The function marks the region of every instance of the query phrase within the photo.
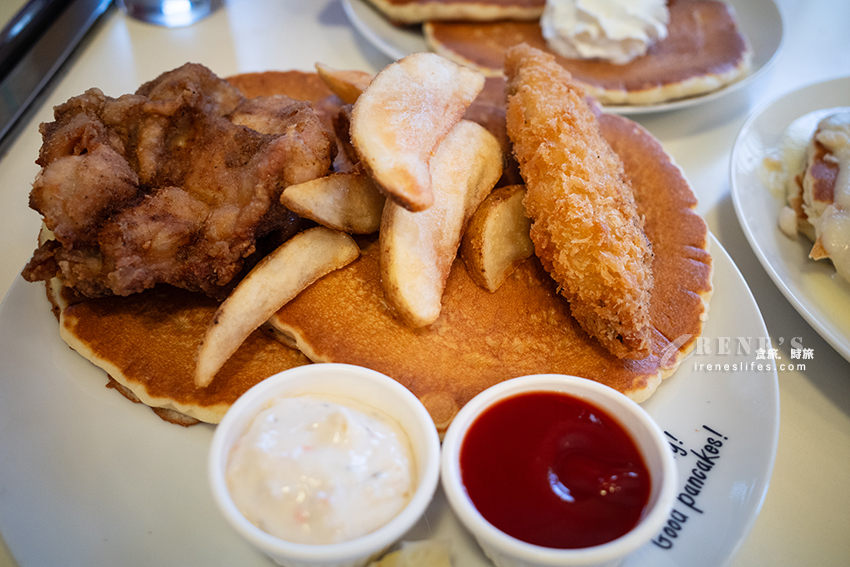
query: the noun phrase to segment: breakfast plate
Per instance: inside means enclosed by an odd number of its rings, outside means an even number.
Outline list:
[[[28,283],[18,277],[0,308],[0,357],[4,362],[0,381],[0,532],[20,566],[55,565],[73,567],[173,565],[210,567],[218,565],[270,565],[270,561],[238,536],[219,514],[207,483],[207,457],[214,427],[205,423],[185,428],[161,421],[146,405],[134,404],[106,387],[106,375],[68,348],[60,337],[42,285]],[[766,327],[749,288],[726,252],[713,238],[714,298],[699,346],[644,405],[665,431],[680,472],[680,487],[674,511],[661,533],[627,559],[627,566],[667,566],[712,567],[725,564],[736,552],[752,527],[767,491],[777,447],[779,422],[778,372],[787,361],[772,360]],[[435,499],[405,540],[437,539],[449,546],[457,567],[492,567],[452,513],[441,490]]]
[[[662,103],[641,106],[627,105],[606,106],[605,110],[613,113],[633,115],[681,109],[708,102],[735,91],[747,85],[765,72],[775,61],[783,40],[783,23],[781,14],[774,0],[726,0],[735,10],[740,29],[749,39],[753,52],[751,73],[741,80],[715,91],[703,95]],[[344,9],[352,25],[369,42],[380,51],[394,60],[414,52],[427,51],[428,47],[419,28],[415,26],[395,26],[370,5],[367,0],[341,0]]]
[[[809,85],[787,94],[756,109],[743,126],[733,147],[730,165],[730,179],[734,208],[746,237],[765,270],[783,294],[799,313],[822,337],[846,359],[850,361],[850,284],[838,275],[830,262],[816,262],[807,258],[812,243],[801,235],[793,240],[780,231],[778,223],[779,212],[785,203],[781,196],[773,194],[762,182],[760,171],[766,154],[778,145],[787,127],[802,117],[813,131],[818,120],[830,108],[850,106],[850,76]]]

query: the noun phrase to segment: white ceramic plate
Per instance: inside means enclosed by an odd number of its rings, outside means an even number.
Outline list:
[[[0,308],[0,505],[0,531],[21,567],[52,565],[91,567],[170,565],[207,567],[269,565],[269,561],[232,531],[217,511],[207,484],[206,459],[214,427],[205,424],[184,428],[161,421],[145,406],[130,403],[116,392],[105,388],[106,376],[62,343],[42,285],[28,284],[18,277]],[[758,340],[768,335],[759,310],[745,282],[725,251],[714,241],[715,291],[700,353],[694,353],[645,405],[681,450],[677,460],[684,494],[697,494],[676,504],[680,514],[669,526],[670,551],[650,543],[628,559],[627,566],[721,566],[737,551],[760,510],[774,463],[779,422],[777,369],[756,370]],[[441,491],[406,539],[438,538],[450,546],[458,567],[492,567],[452,514]],[[754,341],[749,355],[717,347],[731,336]],[[698,457],[710,437],[723,443],[714,461]],[[707,371],[704,364],[729,364],[729,370]]]
[[[767,70],[776,59],[783,40],[783,23],[780,11],[773,0],[726,0],[736,11],[739,27],[748,38],[753,49],[752,72],[742,80],[705,95],[658,104],[639,106],[605,106],[607,111],[620,114],[646,114],[685,108],[710,101],[735,91],[747,85]],[[341,0],[343,7],[353,26],[375,47],[394,60],[414,52],[427,51],[428,47],[418,27],[398,27],[393,25],[370,5],[366,0]]]
[[[784,204],[783,200],[769,191],[763,184],[759,175],[759,169],[767,152],[777,146],[785,130],[792,122],[805,116],[813,131],[822,111],[837,107],[850,107],[850,76],[810,85],[785,95],[760,107],[747,119],[738,136],[731,155],[730,181],[734,206],[741,225],[756,255],[775,284],[801,315],[824,339],[844,357],[850,361],[850,284],[840,277],[829,262],[815,262],[807,258],[812,243],[802,236],[792,240],[778,229],[778,214]]]

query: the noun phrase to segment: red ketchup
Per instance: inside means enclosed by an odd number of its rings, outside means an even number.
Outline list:
[[[616,420],[600,408],[567,394],[547,392],[530,392],[516,395],[499,402],[476,418],[463,440],[460,452],[461,478],[468,494],[478,511],[498,529],[522,541],[551,548],[582,548],[606,543],[630,531],[639,521],[648,502],[651,485],[650,475],[640,453],[631,437]]]

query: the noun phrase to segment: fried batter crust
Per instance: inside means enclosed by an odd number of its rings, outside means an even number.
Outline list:
[[[43,143],[37,163],[42,167],[34,183],[29,202],[55,236],[38,249],[22,275],[31,282],[59,276],[65,285],[86,296],[127,295],[164,283],[217,296],[246,266],[246,259],[255,252],[259,237],[280,230],[291,231],[298,218],[279,204],[279,196],[285,186],[310,180],[329,172],[336,146],[309,103],[278,95],[248,100],[239,90],[201,65],[187,64],[141,86],[135,93],[114,99],[94,88],[54,108],[55,121],[41,125]]]
[[[531,236],[540,261],[559,285],[561,294],[570,302],[571,313],[587,333],[596,338],[612,353],[621,358],[642,359],[650,353],[651,335],[649,308],[653,282],[651,246],[643,230],[643,221],[637,212],[631,187],[624,174],[622,162],[601,135],[596,116],[583,91],[551,55],[523,44],[508,50],[505,64],[508,81],[507,128],[527,191],[525,202],[527,213],[532,220]]]

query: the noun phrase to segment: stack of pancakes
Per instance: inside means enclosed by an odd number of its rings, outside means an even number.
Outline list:
[[[196,420],[217,424],[230,404],[253,384],[281,370],[313,362],[340,362],[365,366],[384,372],[406,386],[424,402],[442,433],[460,407],[485,387],[515,376],[551,372],[577,375],[605,383],[639,401],[647,399],[693,345],[700,334],[711,293],[712,268],[706,224],[695,212],[696,200],[681,171],[651,134],[626,118],[601,113],[599,120],[603,135],[622,159],[655,254],[651,314],[653,329],[652,354],[643,360],[617,359],[580,329],[552,280],[535,257],[528,259],[494,294],[472,282],[461,260],[455,262],[447,282],[441,317],[431,326],[415,330],[394,319],[384,301],[374,236],[360,238],[361,258],[316,282],[274,315],[265,329],[254,332],[207,388],[197,389],[192,381],[196,352],[218,304],[207,297],[164,286],[128,297],[81,299],[55,283],[47,288],[60,318],[61,334],[71,347],[107,372],[125,394],[157,409],[163,417],[186,425]],[[228,79],[248,96],[281,94],[312,101],[326,121],[342,104],[313,73],[269,72],[240,75]],[[492,131],[506,146],[503,79],[492,79],[466,115]],[[516,167],[508,168],[502,184],[516,182]]]
[[[676,0],[669,3],[670,16],[667,38],[652,45],[647,54],[623,65],[597,59],[585,60],[564,58],[556,54],[557,59],[590,94],[604,105],[649,105],[701,95],[717,90],[744,77],[751,69],[752,51],[746,37],[739,29],[733,8],[718,0]],[[506,49],[522,42],[549,52],[539,24],[545,0],[368,0],[393,22],[421,23],[426,41],[431,50],[457,62],[475,67],[489,76],[501,76]]]

